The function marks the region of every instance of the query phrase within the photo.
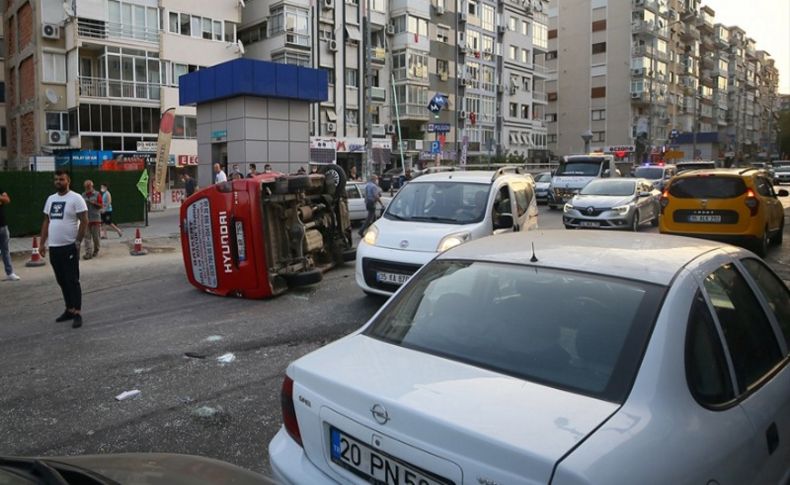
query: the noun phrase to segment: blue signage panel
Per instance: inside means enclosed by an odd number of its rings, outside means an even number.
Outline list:
[[[440,141],[436,140],[431,142],[431,154],[440,154],[441,152],[441,145]]]
[[[447,123],[427,123],[427,131],[430,133],[447,133],[451,131],[451,124]]]

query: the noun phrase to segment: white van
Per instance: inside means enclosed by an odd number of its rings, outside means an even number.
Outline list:
[[[538,213],[534,181],[531,175],[522,173],[514,167],[504,167],[496,171],[452,171],[423,175],[411,181],[402,188],[389,205],[384,215],[369,228],[357,249],[356,262],[356,281],[359,287],[368,294],[391,295],[423,265],[440,253],[465,242],[494,234],[532,229],[537,227]]]

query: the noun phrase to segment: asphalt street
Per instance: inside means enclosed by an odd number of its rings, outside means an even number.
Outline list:
[[[360,327],[380,306],[384,300],[364,296],[354,283],[352,264],[327,273],[321,284],[271,300],[255,301],[216,297],[198,292],[186,282],[177,240],[159,241],[160,251],[135,259],[122,246],[82,265],[85,326],[77,331],[53,321],[62,310],[62,300],[50,267],[26,268],[18,264],[22,282],[0,284],[0,455],[50,455],[153,451],[204,455],[221,459],[268,475],[267,444],[281,424],[279,394],[284,370],[289,362]],[[774,249],[768,261],[790,280],[790,239],[781,250]],[[560,212],[541,208],[540,225],[542,229],[562,228]],[[141,391],[134,399],[116,401],[115,396],[130,389]],[[646,224],[644,232],[657,231]]]

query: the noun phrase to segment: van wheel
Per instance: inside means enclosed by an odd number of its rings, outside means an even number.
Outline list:
[[[769,237],[768,227],[766,226],[764,229],[763,235],[758,239],[754,245],[754,251],[758,256],[763,257],[767,255],[770,238]]]
[[[347,177],[343,169],[339,166],[333,164],[325,166],[322,171],[325,177],[325,192],[330,195],[336,198],[334,199],[339,199],[345,195],[345,188],[347,180]]]
[[[293,288],[296,287],[306,286],[319,283],[323,278],[323,273],[316,269],[295,273],[286,273],[282,275],[288,286]]]

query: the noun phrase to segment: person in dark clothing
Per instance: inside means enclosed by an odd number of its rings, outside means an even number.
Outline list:
[[[50,253],[50,262],[63,295],[66,308],[63,314],[56,318],[56,322],[72,321],[72,328],[82,327],[81,304],[82,296],[79,267],[79,246],[83,241],[89,224],[87,204],[81,195],[70,190],[70,176],[66,171],[55,171],[55,187],[57,192],[49,196],[44,207],[44,219],[41,229],[41,243],[40,254],[45,258],[48,248]]]
[[[188,174],[184,174],[182,177],[183,183],[184,181],[185,193],[187,198],[194,194],[196,190],[196,183],[195,179]]]

